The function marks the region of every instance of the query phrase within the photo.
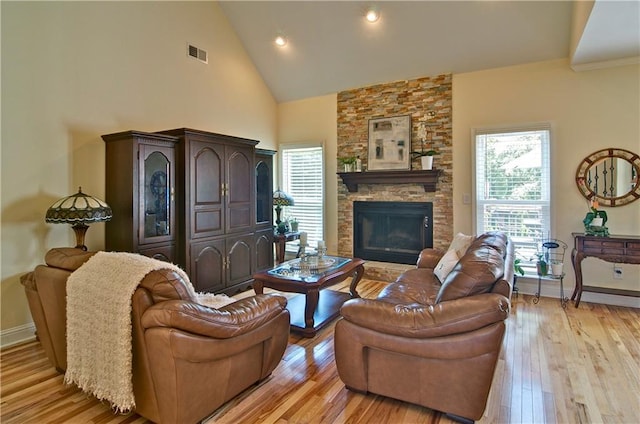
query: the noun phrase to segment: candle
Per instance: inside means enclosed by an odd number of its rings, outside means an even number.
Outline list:
[[[319,240],[317,245],[318,249],[323,249],[325,248],[325,244],[324,240]]]
[[[305,232],[301,232],[300,235],[300,245],[302,246],[306,246],[307,244],[307,233]]]

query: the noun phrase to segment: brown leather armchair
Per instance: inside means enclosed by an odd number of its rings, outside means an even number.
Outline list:
[[[258,295],[243,299],[218,309],[211,308],[197,304],[191,298],[181,277],[174,270],[164,269],[147,273],[132,297],[133,386],[137,413],[152,421],[162,423],[190,423],[199,421],[212,413],[221,405],[252,385],[268,377],[281,360],[288,342],[289,328],[289,315],[284,297],[272,295]],[[47,355],[58,371],[66,370],[66,280],[71,273],[89,259],[94,253],[72,248],[51,249],[45,256],[46,265],[40,265],[32,272],[22,278],[37,333]]]
[[[513,244],[502,234],[493,233],[478,236],[441,284],[432,271],[444,253],[433,249],[426,249],[421,254],[416,268],[408,271],[383,290],[376,299],[353,299],[346,302],[341,309],[342,319],[337,322],[335,330],[335,356],[338,372],[346,387],[354,391],[374,393],[409,402],[444,412],[459,420],[477,420],[483,416],[505,331],[505,319],[509,316],[511,287],[513,279]]]

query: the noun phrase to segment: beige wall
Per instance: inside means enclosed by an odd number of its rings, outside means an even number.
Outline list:
[[[469,233],[473,232],[472,205],[463,204],[463,193],[472,193],[472,129],[479,127],[504,126],[540,122],[550,122],[552,126],[551,163],[552,180],[551,195],[553,210],[553,235],[573,246],[572,233],[584,230],[582,220],[587,212],[587,204],[575,184],[575,172],[581,160],[592,152],[608,147],[617,147],[640,153],[640,66],[636,65],[580,72],[572,72],[566,59],[478,72],[454,75],[453,92],[454,227],[458,231]],[[593,258],[583,261],[584,284],[625,289],[640,290],[640,266],[623,265],[624,280],[613,280],[613,265]],[[625,206],[605,209],[609,217],[608,226],[612,234],[640,234],[640,200]],[[573,288],[575,281],[572,270],[566,261],[567,270],[566,287]]]
[[[2,182],[1,193],[2,211],[1,326],[3,330],[21,326],[32,322],[18,277],[43,261],[44,254],[50,247],[75,245],[73,233],[68,225],[44,224],[44,212],[56,199],[74,193],[80,185],[84,192],[104,198],[104,144],[99,135],[131,129],[151,131],[180,127],[188,127],[261,140],[259,147],[275,149],[277,105],[218,6],[215,2],[2,2]],[[86,243],[91,250],[104,248],[104,224],[95,224],[88,230]],[[187,41],[209,52],[208,66],[186,56]]]
[[[336,158],[337,134],[336,124],[337,120],[337,94],[330,95],[283,103],[278,105],[278,143],[302,143],[309,142],[322,143],[324,147],[324,159],[325,165],[324,186],[326,202],[325,209],[324,236],[329,254],[337,254],[337,200],[336,196],[337,190],[337,182],[336,178],[337,166]],[[276,161],[280,161],[278,155]]]
[[[1,329],[8,329],[32,322],[18,276],[36,266],[50,247],[74,245],[73,233],[68,226],[44,224],[44,213],[53,201],[76,191],[79,184],[90,194],[104,197],[104,147],[99,135],[129,129],[148,131],[184,126],[262,140],[259,147],[276,149],[276,142],[322,141],[326,148],[325,188],[327,195],[325,235],[331,253],[337,250],[337,195],[336,162],[336,94],[276,105],[216,3],[207,2],[2,2],[2,92],[1,209],[2,215],[1,266]],[[471,128],[547,121],[553,124],[552,168],[555,235],[569,242],[573,231],[581,231],[586,205],[574,184],[575,169],[583,157],[603,147],[613,146],[640,152],[640,67],[636,65],[577,73],[570,70],[568,61],[562,60],[457,75],[453,76],[454,231],[473,232],[471,205],[462,204],[463,193],[472,193],[471,160]],[[640,266],[624,266],[624,281],[613,280],[611,265],[589,258],[584,265],[591,284],[640,290]],[[612,233],[640,234],[640,200],[630,205],[607,209]],[[90,249],[103,248],[104,226],[98,223],[90,228],[86,241]],[[187,41],[209,51],[209,66],[185,56]],[[569,271],[567,285],[573,287],[573,275]]]
[[[472,128],[546,122],[552,123],[551,169],[552,173],[553,235],[572,245],[571,233],[583,230],[582,221],[587,211],[587,205],[575,185],[575,171],[582,159],[592,152],[607,147],[617,147],[640,153],[640,69],[637,65],[580,72],[571,71],[567,60],[556,60],[519,66],[453,75],[453,188],[454,232],[474,233],[472,204],[463,204],[463,194],[472,194]],[[335,183],[336,146],[335,123],[329,118],[335,114],[335,96],[327,96],[279,105],[278,129],[280,142],[324,139],[327,163],[326,180],[327,239],[333,247],[337,241],[337,195],[332,195]],[[582,263],[586,284],[625,289],[640,290],[640,266],[623,265],[624,280],[613,280],[613,265],[590,257]],[[640,200],[629,205],[607,209],[611,233],[640,235]],[[567,252],[567,273],[565,280],[569,295],[575,283]]]

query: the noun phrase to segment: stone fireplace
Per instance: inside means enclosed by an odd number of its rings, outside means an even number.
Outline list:
[[[367,260],[406,264],[415,264],[421,250],[427,247],[433,247],[433,231],[432,218],[433,206],[431,202],[390,202],[368,201],[355,201],[353,205],[354,211],[353,246],[354,256]]]
[[[432,244],[434,248],[446,249],[453,237],[453,194],[452,177],[453,173],[452,152],[451,115],[452,87],[450,74],[446,74],[361,88],[338,93],[337,108],[337,149],[340,157],[351,156],[362,158],[365,169],[368,149],[368,119],[406,115],[411,115],[411,151],[420,151],[422,140],[418,140],[417,130],[427,114],[435,113],[435,118],[430,121],[429,134],[424,147],[438,151],[434,159],[434,168],[441,171],[434,191],[426,191],[422,184],[377,182],[358,184],[357,191],[349,192],[338,175],[338,255],[354,256],[354,217],[353,206],[355,202],[411,202],[432,204]],[[387,259],[379,260],[382,268],[397,261]],[[419,157],[410,163],[413,170],[420,169]],[[365,268],[366,274],[375,264],[369,261]]]

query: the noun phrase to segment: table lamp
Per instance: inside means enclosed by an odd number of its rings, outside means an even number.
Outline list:
[[[72,224],[72,228],[75,232],[77,245],[75,247],[86,251],[87,247],[84,244],[85,233],[89,227],[86,223],[108,221],[112,218],[112,210],[105,202],[82,192],[80,186],[78,193],[61,199],[57,201],[47,210],[45,220],[48,223],[65,223]]]
[[[276,225],[281,224],[281,212],[283,206],[293,206],[294,202],[293,198],[278,188],[273,194],[273,204],[275,205],[276,215]]]

